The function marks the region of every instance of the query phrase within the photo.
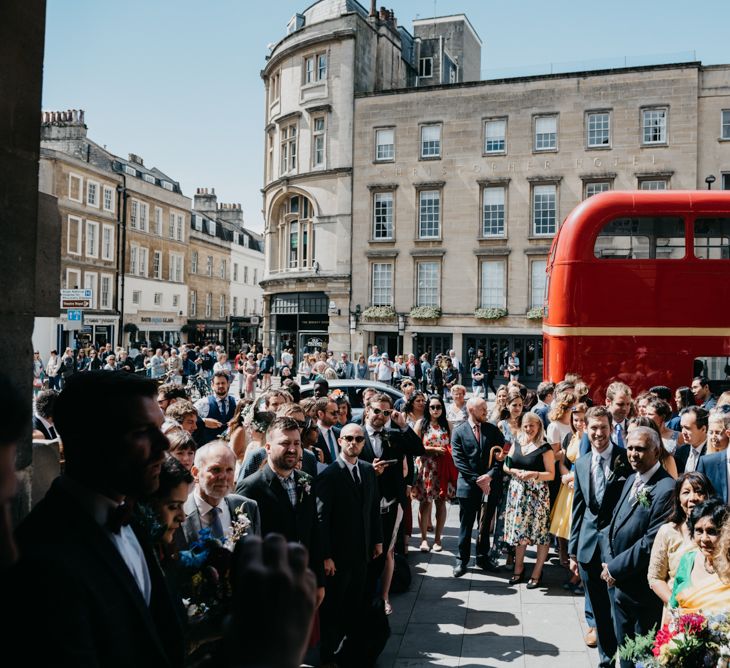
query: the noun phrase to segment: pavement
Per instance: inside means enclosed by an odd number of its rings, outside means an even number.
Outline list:
[[[389,618],[392,634],[377,663],[377,668],[398,668],[430,666],[537,668],[556,666],[563,668],[594,668],[598,666],[598,652],[585,646],[583,636],[587,630],[583,615],[584,598],[564,591],[561,586],[566,579],[566,571],[552,559],[555,553],[552,549],[543,574],[543,587],[527,591],[525,583],[509,587],[507,580],[511,573],[504,568],[498,573],[487,573],[473,566],[473,558],[467,574],[456,580],[452,574],[458,540],[458,504],[449,505],[442,553],[419,552],[420,536],[415,528],[408,557],[413,577],[409,592],[390,596],[394,612]],[[530,573],[536,552],[528,548],[526,563],[526,579]],[[417,504],[413,503],[413,516],[417,518]]]

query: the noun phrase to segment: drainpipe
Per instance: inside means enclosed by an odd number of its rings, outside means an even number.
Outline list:
[[[118,243],[116,282],[117,286],[117,296],[119,319],[119,326],[117,338],[119,346],[123,346],[124,330],[124,310],[125,288],[126,262],[127,203],[128,195],[126,185],[126,175],[121,173],[123,184],[117,187],[117,208],[118,216],[117,223],[118,233],[117,237]]]

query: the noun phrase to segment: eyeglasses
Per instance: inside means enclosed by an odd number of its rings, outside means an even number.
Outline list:
[[[364,436],[359,436],[361,435],[356,436],[350,435],[346,435],[339,437],[349,442],[361,443],[365,440]]]
[[[437,410],[441,411],[442,410],[442,406],[438,405],[429,405],[429,410]]]
[[[392,413],[392,409],[380,410],[382,409],[377,408],[373,408],[371,409],[374,415],[378,415],[382,413],[385,417],[389,417]]]

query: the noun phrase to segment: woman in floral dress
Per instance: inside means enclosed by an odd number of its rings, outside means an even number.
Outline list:
[[[452,459],[450,439],[450,429],[445,413],[445,408],[441,395],[430,396],[427,406],[427,413],[416,426],[415,431],[422,438],[426,454],[417,458],[417,476],[413,491],[413,497],[419,501],[419,525],[422,541],[420,549],[425,553],[430,550],[427,538],[428,525],[430,520],[432,503],[436,504],[436,523],[433,550],[439,553],[442,549],[441,538],[446,519],[446,501],[455,497],[457,472]]]
[[[512,585],[522,581],[524,573],[524,558],[527,545],[537,545],[537,558],[527,588],[534,589],[540,585],[543,566],[548,554],[550,540],[549,529],[550,506],[548,484],[555,476],[555,459],[551,446],[545,442],[542,419],[534,413],[529,412],[522,415],[521,432],[505,462],[504,473],[511,477],[508,488],[504,527],[504,541],[515,548],[514,574],[509,581]]]

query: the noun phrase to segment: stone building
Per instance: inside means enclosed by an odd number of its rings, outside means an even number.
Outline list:
[[[87,138],[83,110],[43,112],[41,122],[41,157],[39,167],[39,191],[57,197],[61,224],[60,258],[61,262],[61,289],[91,289],[91,303],[89,308],[83,308],[83,321],[70,324],[65,310],[59,318],[37,318],[33,337],[35,349],[46,359],[49,351],[55,348],[76,347],[93,343],[100,345],[117,340],[119,321],[117,309],[118,226],[117,220],[119,176],[99,165],[100,148]]]
[[[352,81],[354,104],[351,177],[338,180],[351,202],[351,214],[343,228],[350,236],[351,254],[336,258],[343,271],[350,260],[350,300],[326,298],[330,316],[321,318],[321,341],[331,348],[356,353],[375,343],[388,352],[440,352],[453,347],[465,362],[481,346],[499,363],[514,349],[522,360],[522,378],[533,384],[542,378],[541,312],[545,289],[545,268],[552,240],[562,220],[584,198],[609,189],[705,188],[705,177],[714,173],[721,187],[730,187],[730,66],[705,67],[696,62],[479,81],[480,40],[465,15],[416,20],[413,35],[398,26],[401,74],[383,86],[357,87],[365,69],[380,72],[379,61],[355,48]],[[302,254],[298,238],[286,237],[287,215],[277,215],[267,203],[266,232],[267,268],[265,284],[268,329],[272,343],[302,343],[304,338],[281,334],[296,321],[278,315],[303,307],[296,289],[315,289],[317,273],[293,283],[292,247]],[[396,24],[391,12],[367,15],[360,5],[322,1],[306,9],[298,29],[274,47],[264,77],[285,66],[280,49],[291,55],[289,79],[278,80],[277,100],[305,95],[296,75],[306,76],[306,62],[295,57],[294,38],[316,31],[318,40],[342,38],[342,21],[375,28]],[[265,202],[271,192],[284,193],[297,181],[297,174],[272,182],[277,156],[269,149]],[[310,194],[322,179],[310,172],[297,186]],[[267,131],[275,134],[280,117],[271,114]],[[327,256],[331,247],[316,246],[316,260]],[[320,207],[312,218],[314,232],[325,210]],[[333,104],[331,114],[338,110],[342,127],[346,110]],[[349,315],[349,337],[343,336],[344,314]],[[285,304],[276,292],[292,290]],[[293,114],[293,104],[280,112]],[[331,17],[315,23],[328,11]],[[343,151],[340,165],[350,156]]]
[[[234,351],[242,342],[259,342],[259,329],[262,304],[262,290],[257,284],[263,273],[264,260],[261,237],[244,227],[243,213],[240,204],[218,203],[214,188],[197,188],[194,198],[190,237],[190,262],[188,268],[189,304],[188,340],[199,342],[211,341],[220,342]]]
[[[179,184],[158,169],[145,167],[143,159],[138,155],[130,154],[128,160],[113,156],[111,169],[122,177],[125,225],[121,232],[126,239],[124,263],[119,264],[125,267],[123,297],[120,307],[124,317],[124,345],[135,340],[145,341],[154,346],[157,342],[178,343],[181,339],[180,333],[187,317],[185,270],[188,259],[188,231],[191,199],[183,195]]]

